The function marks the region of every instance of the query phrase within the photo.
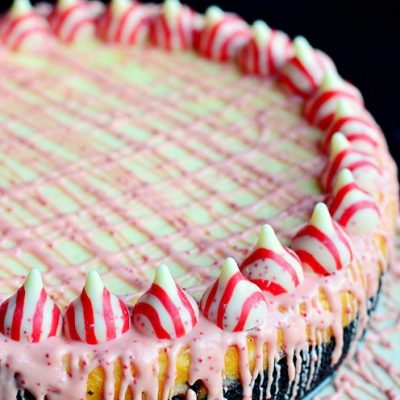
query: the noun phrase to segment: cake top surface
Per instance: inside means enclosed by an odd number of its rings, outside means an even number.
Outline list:
[[[159,49],[114,49],[92,44],[76,49],[58,47],[41,58],[24,54],[8,56],[0,69],[9,78],[1,82],[3,101],[0,112],[3,142],[1,150],[1,205],[3,297],[20,285],[16,277],[25,275],[32,266],[41,269],[51,293],[63,306],[69,303],[81,290],[86,273],[92,269],[98,270],[108,288],[116,294],[132,296],[146,289],[159,263],[166,263],[179,283],[198,295],[218,272],[220,262],[227,256],[234,256],[239,263],[254,244],[261,225],[267,221],[274,226],[281,239],[287,243],[301,224],[307,220],[314,204],[321,194],[318,181],[324,157],[318,149],[319,132],[300,117],[300,100],[283,93],[272,80],[240,76],[233,65],[213,64],[190,53],[169,54]]]

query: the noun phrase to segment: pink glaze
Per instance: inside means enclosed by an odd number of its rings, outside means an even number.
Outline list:
[[[247,332],[226,333],[200,315],[197,325],[185,336],[172,340],[157,340],[143,336],[133,329],[111,342],[90,346],[84,343],[68,341],[64,338],[53,338],[37,344],[14,342],[0,335],[0,387],[3,398],[9,400],[15,398],[17,393],[13,379],[17,372],[20,387],[28,389],[38,400],[43,400],[46,394],[53,400],[84,399],[88,374],[99,365],[105,372],[104,399],[122,398],[129,387],[135,399],[140,399],[144,393],[147,399],[157,399],[159,390],[157,379],[159,351],[166,349],[170,368],[162,398],[169,398],[174,385],[176,359],[180,348],[188,347],[191,357],[189,385],[200,379],[204,381],[210,399],[222,398],[224,356],[229,346],[236,346],[239,353],[240,378],[244,389],[244,398],[251,399],[251,388],[256,376],[263,373],[263,344],[268,343],[268,361],[267,391],[271,390],[273,368],[281,355],[277,340],[278,330],[283,331],[283,348],[288,356],[289,380],[294,383],[299,379],[301,362],[300,353],[307,342],[307,325],[310,331],[313,354],[310,365],[313,370],[319,369],[320,330],[330,328],[337,343],[332,362],[336,362],[341,355],[343,342],[342,307],[338,294],[344,291],[352,294],[358,302],[360,322],[358,332],[358,338],[367,323],[366,300],[377,293],[379,279],[378,262],[386,269],[387,261],[371,236],[352,237],[355,258],[350,267],[326,277],[308,275],[294,293],[268,298],[268,320],[250,332],[256,343],[256,365],[252,375],[248,370],[249,361],[246,349]],[[70,289],[77,291],[81,288],[81,277],[54,257],[37,235],[41,229],[52,226],[76,241],[85,243],[96,258],[112,269],[113,273],[128,282],[132,281],[131,272],[115,255],[106,252],[95,245],[85,231],[70,229],[72,222],[68,215],[56,221],[48,220],[39,227],[16,228],[0,215],[0,229],[2,236],[17,243],[17,247],[1,250],[5,254],[14,254],[19,251],[30,250],[48,269],[47,274],[58,278]],[[43,153],[59,168],[45,177],[49,181],[56,184],[66,176],[74,176],[84,186],[85,190],[147,234],[152,234],[142,226],[115,200],[101,192],[88,181],[77,167],[90,160],[99,168],[108,169],[115,159],[134,148],[138,151],[145,151],[149,143],[137,144],[125,139],[131,147],[113,155],[93,154],[73,165],[64,166],[50,153]],[[377,190],[384,195],[381,201],[382,223],[378,233],[390,249],[393,229],[392,216],[385,212],[396,198],[397,188],[393,163],[385,149],[378,149],[376,157],[384,168]],[[117,93],[127,102],[133,99],[127,88],[122,88],[103,70],[90,70],[84,62],[56,49],[51,55],[53,59],[79,71],[84,76],[101,83],[105,91]],[[0,68],[11,79],[30,85],[30,89],[58,109],[70,109],[70,105],[53,97],[36,82],[10,65],[3,64]],[[44,177],[29,182],[1,189],[1,195],[30,207],[24,195],[29,190],[35,191],[44,179]],[[158,238],[153,238],[167,255],[185,266],[186,275],[198,273],[194,265],[186,264],[188,259]],[[125,366],[134,365],[138,373],[133,378],[129,368],[124,369],[120,393],[115,393],[113,370],[117,358]],[[287,213],[297,214],[309,212],[320,198],[309,195],[298,208],[288,209]],[[315,165],[316,172],[322,172],[326,157],[317,157],[294,167],[306,170]],[[163,102],[153,99],[146,116],[149,120],[156,115],[164,116]],[[4,98],[26,102],[22,95],[9,89],[0,82],[0,95]],[[226,157],[231,156],[220,143],[215,143],[210,135],[199,139]],[[237,157],[235,177],[240,180],[240,167],[257,169],[243,157]],[[152,202],[150,190],[138,185],[134,195]],[[232,134],[246,135],[246,120],[233,125]],[[319,300],[319,291],[323,288],[331,311],[324,311]],[[27,138],[18,138],[19,145],[29,145],[39,153],[43,151]],[[204,244],[201,229],[194,232],[197,247],[203,250]],[[301,141],[301,132],[306,126],[300,125],[292,132],[292,140]],[[167,221],[177,221],[177,214],[166,208],[163,215]],[[107,223],[93,206],[88,212],[103,225]],[[278,200],[283,189],[268,192],[268,201]],[[121,136],[111,121],[104,126],[116,137]],[[236,100],[244,106],[251,100],[251,92]],[[268,110],[258,116],[261,127],[268,121]],[[195,155],[202,153],[182,141],[181,146]],[[300,195],[298,186],[284,186],[292,195]],[[218,252],[219,243],[208,243],[207,252]],[[61,145],[68,142],[68,132],[59,131]],[[139,279],[133,283],[142,292],[147,284]],[[48,110],[36,110],[37,115],[51,119]],[[2,279],[5,285],[17,286],[16,279]],[[289,98],[286,105],[288,110],[297,105],[296,100]],[[284,182],[284,176],[271,177],[278,186]],[[56,135],[37,122],[37,129],[42,129],[49,136]],[[210,192],[214,200],[223,200],[223,194]],[[75,109],[76,118],[88,118],[81,110]],[[93,116],[90,121],[94,126],[105,127]],[[179,103],[172,93],[170,100],[179,111]],[[169,184],[179,184],[183,177],[170,179]],[[386,363],[376,355],[375,360],[388,370]],[[184,75],[186,71],[175,70],[172,64],[171,73]],[[69,360],[69,374],[63,366],[65,358]],[[37,191],[37,202],[47,202]],[[299,303],[305,304],[305,316],[300,310]],[[200,85],[210,85],[212,91],[212,82],[195,82]],[[222,222],[217,219],[210,224],[211,228]],[[204,118],[212,125],[213,114]],[[304,147],[313,150],[313,145],[304,142]],[[287,160],[290,155],[281,153],[282,160]],[[198,128],[195,123],[191,128],[194,135]],[[88,146],[83,140],[77,146]],[[279,310],[282,305],[286,308],[286,313]],[[86,264],[81,264],[80,271],[84,271]],[[205,284],[196,289],[203,292]],[[17,114],[20,121],[27,117]],[[189,392],[187,397],[193,399],[193,393]],[[231,236],[233,242],[240,237]],[[250,211],[245,208],[240,211],[245,213]],[[179,118],[174,122],[180,127]],[[223,92],[215,94],[223,98]],[[15,110],[7,110],[12,116]],[[298,362],[292,361],[295,354]],[[249,233],[244,231],[240,238]],[[238,80],[238,86],[245,84]],[[368,380],[374,377],[364,375]],[[146,124],[145,117],[140,123]]]

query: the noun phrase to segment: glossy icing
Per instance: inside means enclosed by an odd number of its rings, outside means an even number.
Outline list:
[[[174,61],[156,50],[134,51],[89,47],[78,53],[56,47],[49,56],[52,64],[27,57],[10,57],[0,68],[10,79],[0,89],[7,106],[1,109],[3,134],[7,135],[7,144],[2,150],[2,195],[0,225],[3,234],[2,291],[18,286],[16,277],[37,263],[45,270],[52,294],[64,306],[81,289],[83,273],[94,266],[103,271],[103,278],[132,304],[147,286],[149,266],[166,260],[182,285],[198,299],[215,277],[212,266],[228,253],[243,261],[255,234],[255,226],[268,221],[277,227],[280,236],[287,244],[302,223],[307,221],[315,204],[323,195],[317,184],[326,160],[319,150],[320,133],[301,120],[299,99],[281,94],[272,81],[239,77],[231,66],[215,66],[188,55],[174,55]],[[102,367],[104,384],[101,396],[106,399],[123,398],[128,391],[134,398],[169,398],[176,389],[174,385],[180,349],[190,349],[189,384],[207,376],[206,387],[210,398],[222,398],[225,354],[232,346],[238,350],[239,372],[245,398],[250,398],[253,381],[268,366],[267,392],[272,380],[272,372],[282,347],[288,357],[288,379],[294,384],[300,375],[295,361],[307,340],[316,352],[323,339],[320,332],[329,328],[336,342],[332,363],[337,362],[342,352],[343,334],[341,293],[347,293],[360,319],[359,337],[366,323],[366,300],[377,292],[380,270],[387,264],[386,246],[390,246],[397,194],[392,161],[384,149],[379,147],[375,155],[383,169],[374,191],[388,194],[380,197],[380,208],[385,211],[378,237],[352,237],[355,260],[347,267],[328,277],[307,274],[304,283],[291,293],[268,299],[267,320],[250,332],[255,344],[255,360],[247,353],[247,332],[225,332],[200,315],[199,321],[188,334],[177,339],[160,341],[131,329],[113,341],[93,345],[56,338],[37,344],[17,343],[0,336],[2,360],[8,360],[0,375],[0,384],[7,398],[15,398],[14,372],[18,372],[20,387],[27,388],[40,400],[48,393],[57,400],[84,398],[88,377],[97,366]],[[161,388],[158,381],[160,353],[166,353],[169,369]],[[120,384],[116,385],[115,364],[118,359],[123,367]],[[169,155],[160,151],[168,143],[174,144]],[[268,357],[263,358],[263,345],[268,345]],[[158,224],[151,223],[153,214],[158,215]],[[71,80],[59,79],[58,71]],[[186,156],[184,164],[179,162],[183,152]],[[318,358],[310,365],[318,369]],[[222,191],[223,186],[232,188],[226,193]],[[135,154],[135,165],[129,162]]]

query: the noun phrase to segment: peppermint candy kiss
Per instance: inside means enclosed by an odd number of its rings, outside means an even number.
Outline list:
[[[73,340],[94,344],[103,343],[119,337],[130,328],[130,317],[128,307],[116,296],[112,295],[108,289],[104,286],[98,273],[92,270],[88,275],[83,289],[81,295],[69,305],[66,311],[64,321],[64,326],[67,337]]]
[[[373,192],[379,179],[381,174],[380,169],[375,160],[367,155],[353,150],[349,142],[342,133],[338,132],[333,135],[330,146],[329,158],[328,165],[323,176],[322,181],[324,186],[327,191],[330,191],[338,173],[339,173],[341,169],[348,168],[353,174],[355,179],[361,188],[369,192]]]
[[[220,276],[216,282],[205,292],[201,300],[201,309],[205,317],[222,329],[228,331],[237,332],[250,330],[264,323],[266,319],[267,311],[267,306],[265,298],[261,291],[257,286],[246,279],[242,274],[233,258],[228,258],[223,265]]]
[[[328,69],[325,73],[324,77],[320,86],[314,95],[304,103],[304,117],[313,125],[315,125],[322,129],[326,129],[332,121],[338,105],[338,101],[342,99],[346,99],[361,109],[363,106],[363,100],[361,95],[357,88],[342,79],[334,69],[330,70]]]
[[[62,41],[66,43],[72,43],[78,40],[82,40],[94,37],[95,29],[95,14],[94,9],[90,3],[86,1],[76,0],[59,0],[53,11],[49,17],[49,22],[52,32]]]
[[[13,340],[34,343],[40,342],[50,337],[59,335],[61,331],[61,312],[57,306],[48,295],[44,288],[40,273],[39,271],[34,269],[30,271],[23,285],[14,295],[0,305],[0,332],[9,337]]]
[[[380,214],[376,203],[370,195],[358,187],[350,170],[344,168],[338,175],[334,186],[332,199],[329,204],[329,208],[333,218],[351,234],[365,234],[373,232],[379,223],[380,219]]]
[[[206,24],[200,35],[199,44],[199,50],[200,54],[207,58],[223,62],[232,59],[237,55],[239,50],[251,37],[252,33],[247,23],[237,15],[229,13],[224,13],[219,7],[213,6],[208,8],[205,16]]]
[[[294,53],[294,57],[283,67],[278,79],[281,84],[291,92],[304,98],[307,98],[314,93],[321,83],[325,72],[329,69],[335,69],[335,66],[328,56],[320,51],[313,49],[304,37],[298,36],[293,40]]]
[[[290,249],[281,245],[273,229],[269,224],[262,227],[258,243],[256,249],[245,260],[241,266],[241,270],[244,276],[263,290],[275,295],[292,292],[304,279],[303,269],[299,257]]]
[[[112,0],[110,4],[99,18],[97,22],[97,34],[102,41],[109,43],[116,43],[126,45],[142,44],[148,39],[151,21],[155,16],[158,11],[158,7],[150,4],[145,5],[135,1],[127,0]]]
[[[368,154],[373,154],[379,146],[383,145],[382,136],[378,127],[371,117],[366,111],[354,106],[352,103],[344,99],[340,99],[338,102],[335,113],[330,124],[327,128],[325,138],[322,147],[325,152],[328,148],[332,137],[336,132],[341,132],[351,144],[352,148],[358,151]]]
[[[252,37],[244,46],[240,48],[238,56],[238,62],[241,69],[244,73],[262,76],[268,76],[273,75],[279,71],[293,56],[293,51],[290,39],[287,35],[280,31],[270,29],[266,23],[262,21],[256,21],[252,27]]]
[[[330,275],[348,266],[352,260],[352,252],[350,239],[344,231],[332,218],[327,207],[324,203],[318,203],[315,207],[309,223],[296,234],[292,242],[292,247],[300,258],[304,265],[316,273],[322,275]]]
[[[37,14],[30,4],[29,0],[15,0],[10,10],[2,22],[0,33],[1,42],[7,47],[15,51],[25,50],[30,51],[38,51],[45,50],[51,42],[51,36],[47,22],[44,17]]]
[[[193,327],[197,324],[199,312],[197,304],[193,298],[176,284],[169,271],[168,267],[161,265],[157,271],[152,285],[148,291],[140,298],[134,307],[133,312],[133,322],[135,329],[147,336],[151,336],[160,339],[174,339],[183,336],[191,331]]]
[[[155,18],[151,26],[150,36],[151,40],[156,46],[164,48],[166,50],[171,50],[188,49],[193,47],[197,16],[195,12],[187,6],[183,6],[178,0],[166,0],[163,6],[162,13]]]

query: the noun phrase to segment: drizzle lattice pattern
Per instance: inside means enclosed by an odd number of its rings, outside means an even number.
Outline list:
[[[244,250],[252,247],[260,224],[269,221],[286,241],[310,214],[310,195],[318,201],[321,157],[318,150],[319,132],[306,124],[299,113],[300,103],[279,92],[272,82],[248,78],[239,79],[233,66],[212,64],[191,54],[170,55],[157,50],[120,51],[96,47],[90,51],[56,51],[51,56],[52,64],[25,56],[16,56],[2,67],[8,77],[0,81],[1,91],[7,94],[0,104],[0,164],[1,292],[10,292],[14,275],[23,275],[34,265],[46,270],[45,279],[52,287],[49,291],[63,303],[72,299],[81,288],[84,275],[89,269],[98,268],[110,288],[119,295],[144,290],[160,261],[170,265],[182,286],[192,286],[195,293],[210,276],[218,274],[215,266],[228,254],[241,260]]]

